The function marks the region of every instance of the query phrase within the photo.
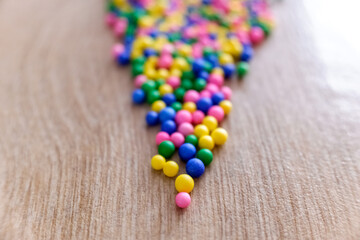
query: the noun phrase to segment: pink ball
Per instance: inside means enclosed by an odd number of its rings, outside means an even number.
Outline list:
[[[191,123],[192,121],[192,115],[189,111],[185,110],[181,110],[177,112],[175,118],[176,123],[180,125],[182,123],[187,122]]]
[[[106,15],[105,20],[106,24],[111,27],[112,26],[115,24],[116,20],[116,15],[111,13],[110,13]]]
[[[224,83],[224,77],[222,75],[218,74],[216,74],[212,73],[212,75],[211,73],[208,79],[208,82],[216,85],[219,87],[221,87]]]
[[[127,20],[123,19],[119,19],[114,25],[114,29],[113,30],[115,35],[117,36],[121,36],[125,31],[127,27]]]
[[[161,55],[161,56],[158,61],[158,64],[157,64],[159,68],[168,68],[172,65],[173,59],[171,55],[169,54],[164,54],[166,55]]]
[[[190,205],[191,201],[191,198],[189,194],[185,192],[181,192],[177,194],[176,197],[175,201],[177,206],[181,208],[186,208]]]
[[[216,117],[215,118],[219,121],[217,122],[221,122],[223,120],[224,116],[224,111],[221,107],[216,105],[217,106],[213,106],[209,109],[207,114],[210,116]]]
[[[253,44],[256,45],[260,44],[264,39],[264,30],[263,32],[262,28],[258,27],[253,27],[250,31],[250,39]]]
[[[165,141],[169,141],[170,139],[170,135],[166,132],[159,132],[156,136],[156,143],[158,146],[161,142]]]
[[[194,128],[192,124],[187,122],[183,122],[185,123],[180,124],[178,128],[178,132],[179,132],[185,136],[192,134],[194,130]]]
[[[219,87],[215,84],[213,83],[208,83],[206,87],[204,88],[207,90],[212,94],[213,94],[219,91]]]
[[[174,88],[172,89],[175,89],[179,87],[181,83],[181,81],[179,77],[175,76],[170,76],[167,80],[167,84],[168,84]]]
[[[165,54],[169,54],[169,55],[173,53],[174,49],[174,46],[171,44],[165,44],[162,49],[161,51],[162,55]]]
[[[230,100],[232,95],[232,90],[227,86],[223,86],[221,89],[221,91],[224,95],[226,100]]]
[[[200,96],[201,98],[206,97],[211,98],[212,94],[207,90],[205,89],[200,92]]]
[[[184,135],[179,132],[174,132],[176,133],[171,134],[170,138],[171,142],[175,145],[176,148],[180,147],[185,141],[185,139]]]
[[[189,90],[185,93],[184,97],[184,101],[187,102],[192,102],[196,103],[199,99],[200,98],[200,94],[197,91],[193,90]]]
[[[205,116],[203,112],[199,110],[196,110],[192,115],[193,119],[192,123],[196,125],[202,123],[203,120]]]
[[[135,80],[134,84],[135,82],[135,86],[136,88],[140,88],[142,85],[147,79],[145,75],[139,75],[137,76],[136,76]]]
[[[120,43],[115,44],[112,48],[112,55],[114,59],[118,59],[117,58],[121,53],[123,53],[124,49],[124,46]]]

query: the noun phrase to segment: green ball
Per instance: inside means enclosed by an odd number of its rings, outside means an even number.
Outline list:
[[[184,71],[182,74],[181,78],[182,80],[186,79],[190,79],[190,80],[194,79],[194,75],[192,71]]]
[[[132,76],[136,76],[142,74],[144,70],[144,66],[139,64],[134,64],[132,67]]]
[[[213,68],[212,67],[211,63],[207,61],[205,61],[204,70],[209,73],[211,72]]]
[[[163,157],[167,159],[171,158],[175,151],[175,145],[170,141],[164,141],[160,143],[158,147],[158,153],[163,156]]]
[[[133,64],[137,64],[144,65],[144,64],[146,60],[146,58],[142,56],[140,57],[138,57],[132,60],[132,62]]]
[[[176,112],[180,111],[182,108],[182,104],[179,102],[174,102],[171,106]]]
[[[186,143],[190,143],[194,145],[196,147],[198,144],[198,140],[196,136],[194,135],[188,135],[187,137],[186,135],[185,142]]]
[[[176,96],[177,101],[182,102],[183,102],[183,98],[185,94],[186,90],[184,88],[180,87],[178,88],[174,91],[175,98]]]
[[[174,58],[176,58],[180,56],[178,52],[177,51],[173,51],[172,56]]]
[[[194,89],[199,92],[205,88],[207,83],[204,79],[198,78],[200,79],[196,79],[194,83]]]
[[[248,69],[249,67],[247,62],[240,62],[237,66],[237,72],[239,77],[242,77],[246,75],[248,71]]]
[[[165,84],[165,80],[161,79],[159,79],[155,81],[156,90],[157,89],[162,85]]]
[[[158,90],[150,90],[152,91],[148,92],[147,96],[147,100],[148,104],[151,104],[157,100],[160,100],[161,98],[160,94]]]
[[[151,80],[148,80],[146,81],[142,84],[141,89],[145,91],[146,93],[150,93],[149,92],[156,89],[156,84],[155,82]]]
[[[188,79],[184,79],[184,81],[183,79],[180,86],[186,90],[189,90],[193,88],[193,83],[192,81]]]
[[[212,54],[213,52],[212,48],[208,47],[204,47],[203,51],[203,55],[206,57]]]
[[[206,166],[207,166],[211,163],[213,159],[213,155],[211,151],[208,149],[202,149],[198,151],[196,157],[200,159],[204,164]]]

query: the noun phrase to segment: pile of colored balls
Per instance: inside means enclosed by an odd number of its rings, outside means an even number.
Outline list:
[[[161,125],[155,140],[158,147],[158,154],[152,157],[151,165],[154,170],[162,170],[167,177],[176,177],[175,185],[178,192],[175,203],[181,208],[187,208],[191,201],[190,194],[194,186],[194,178],[200,178],[212,161],[214,147],[223,145],[228,139],[228,131],[218,126],[232,110],[231,96],[232,92],[230,88],[224,85],[224,79],[230,79],[236,72],[239,77],[245,76],[248,71],[248,64],[253,54],[253,46],[260,44],[270,33],[273,23],[266,4],[263,0],[186,0],[109,0],[108,5],[107,23],[119,39],[112,49],[113,58],[122,66],[130,63],[135,86],[132,96],[134,104],[148,103],[151,107],[145,118],[149,126]],[[179,168],[178,163],[171,160],[177,148],[180,160],[186,163],[186,173],[178,176]]]

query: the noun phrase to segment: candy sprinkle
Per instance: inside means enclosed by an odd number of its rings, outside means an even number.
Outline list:
[[[249,70],[249,63],[254,53],[254,47],[262,43],[270,34],[274,24],[265,0],[107,0],[107,12],[105,21],[119,40],[113,47],[111,51],[112,56],[119,65],[131,65],[131,73],[134,78],[135,90],[131,93],[134,104],[150,103],[151,109],[144,118],[148,126],[161,125],[155,140],[159,154],[152,157],[151,165],[154,170],[162,170],[167,177],[175,177],[178,173],[179,167],[177,163],[169,160],[177,149],[181,160],[185,162],[187,174],[181,174],[176,178],[175,185],[178,192],[175,203],[181,208],[187,208],[191,202],[190,193],[194,186],[194,179],[202,176],[206,168],[213,160],[212,148],[225,144],[228,138],[228,132],[219,126],[232,109],[231,97],[232,93],[231,89],[224,85],[226,79],[231,79],[236,73],[239,78],[245,77]]]

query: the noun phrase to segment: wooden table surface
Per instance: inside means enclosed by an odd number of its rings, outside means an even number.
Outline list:
[[[288,0],[272,4],[278,26],[270,39],[258,49],[251,65],[251,73],[242,81],[233,80],[229,83],[234,92],[233,102],[235,107],[222,126],[230,132],[228,144],[214,151],[215,159],[202,178],[196,181],[191,207],[185,210],[176,209],[174,202],[175,193],[174,180],[150,169],[150,159],[156,152],[154,140],[157,129],[149,129],[145,126],[144,117],[148,107],[134,107],[131,103],[130,93],[133,87],[128,68],[119,69],[109,58],[109,50],[115,40],[103,23],[104,3],[98,0],[79,1],[67,0],[34,0],[22,1],[0,0],[0,239],[263,239],[360,239],[360,39],[356,1]]]

